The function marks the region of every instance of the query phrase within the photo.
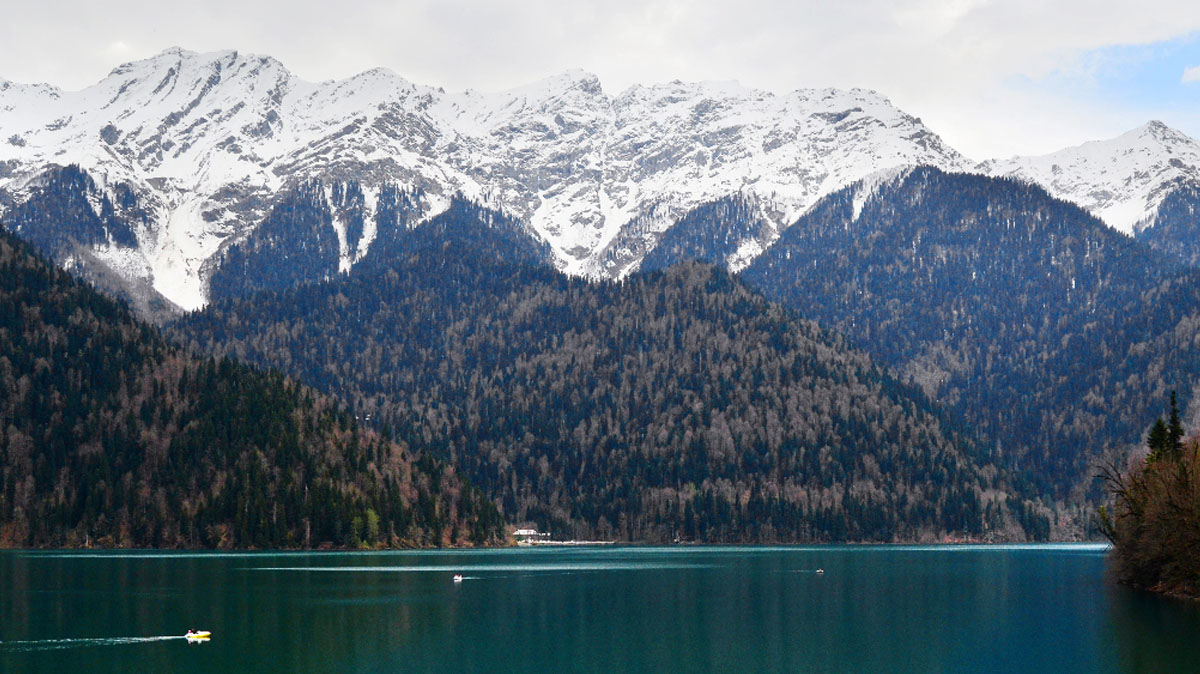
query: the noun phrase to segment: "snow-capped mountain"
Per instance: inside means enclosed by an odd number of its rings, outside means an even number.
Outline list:
[[[96,85],[76,92],[0,81],[0,217],[31,198],[48,167],[79,164],[100,194],[133,193],[140,218],[130,225],[137,245],[112,240],[90,243],[107,251],[99,259],[126,266],[121,275],[140,278],[181,307],[196,308],[208,301],[207,281],[225,248],[247,237],[268,216],[281,190],[318,180],[332,201],[335,182],[353,180],[361,193],[361,209],[371,214],[383,189],[414,194],[423,219],[435,215],[458,193],[518,217],[551,246],[557,266],[570,273],[617,278],[633,269],[661,232],[692,207],[736,193],[752,198],[772,226],[746,249],[760,248],[820,197],[880,169],[915,164],[962,170],[970,164],[919,121],[870,90],[803,90],[780,96],[727,83],[672,83],[631,89],[611,97],[594,76],[575,70],[505,93],[452,93],[408,82],[387,70],[372,70],[345,80],[320,83],[301,81],[274,59],[231,52],[201,54],[173,48],[147,60],[122,65]],[[343,271],[368,254],[375,223],[366,222],[357,244],[338,229]]]
[[[1153,121],[1111,140],[1094,141],[1046,155],[986,161],[978,166],[980,171],[989,175],[1016,177],[1038,183],[1055,196],[1076,203],[1120,231],[1133,234],[1155,225],[1160,208],[1171,194],[1182,187],[1200,185],[1200,142],[1157,121]]]

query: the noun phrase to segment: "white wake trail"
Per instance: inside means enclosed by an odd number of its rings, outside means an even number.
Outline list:
[[[186,639],[186,636],[176,635],[165,635],[161,636],[135,637],[68,638],[59,639],[0,641],[0,651],[17,652],[25,652],[70,649],[88,647],[126,645],[178,639]]]

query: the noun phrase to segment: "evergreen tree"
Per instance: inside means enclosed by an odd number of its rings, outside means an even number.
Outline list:
[[[1171,433],[1161,417],[1158,417],[1147,435],[1146,444],[1149,451],[1148,456],[1149,461],[1154,462],[1167,455],[1168,449],[1172,446],[1171,442]]]
[[[1181,453],[1184,434],[1179,415],[1176,396],[1176,392],[1172,390],[1170,398],[1170,420],[1167,427],[1167,442],[1166,446],[1173,458],[1178,458]]]

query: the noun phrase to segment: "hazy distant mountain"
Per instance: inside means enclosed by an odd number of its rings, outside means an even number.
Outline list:
[[[207,283],[223,248],[252,234],[299,184],[321,185],[310,197],[336,211],[333,183],[355,180],[361,192],[362,229],[356,241],[338,216],[328,222],[341,269],[352,266],[370,251],[382,192],[389,189],[416,195],[412,216],[417,223],[443,210],[457,192],[518,217],[552,247],[556,266],[571,273],[613,278],[627,272],[682,213],[700,204],[737,193],[754,197],[770,230],[760,235],[769,240],[817,198],[880,168],[914,163],[964,169],[969,164],[921,123],[869,90],[802,90],[781,96],[724,83],[667,83],[609,95],[594,76],[576,70],[504,93],[451,93],[410,83],[386,70],[372,70],[346,80],[313,84],[298,79],[274,59],[231,52],[200,54],[172,49],[146,60],[123,65],[97,84],[77,92],[0,81],[0,217],[36,193],[50,165],[79,165],[97,185],[86,198],[98,210],[105,198],[140,214],[127,223],[133,236],[87,240],[94,261],[148,284],[178,306],[195,309],[208,299]]]

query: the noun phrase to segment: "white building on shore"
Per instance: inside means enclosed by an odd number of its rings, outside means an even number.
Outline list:
[[[539,543],[545,542],[550,540],[550,533],[539,533],[536,529],[528,528],[514,530],[513,535],[518,545],[535,545]]]

